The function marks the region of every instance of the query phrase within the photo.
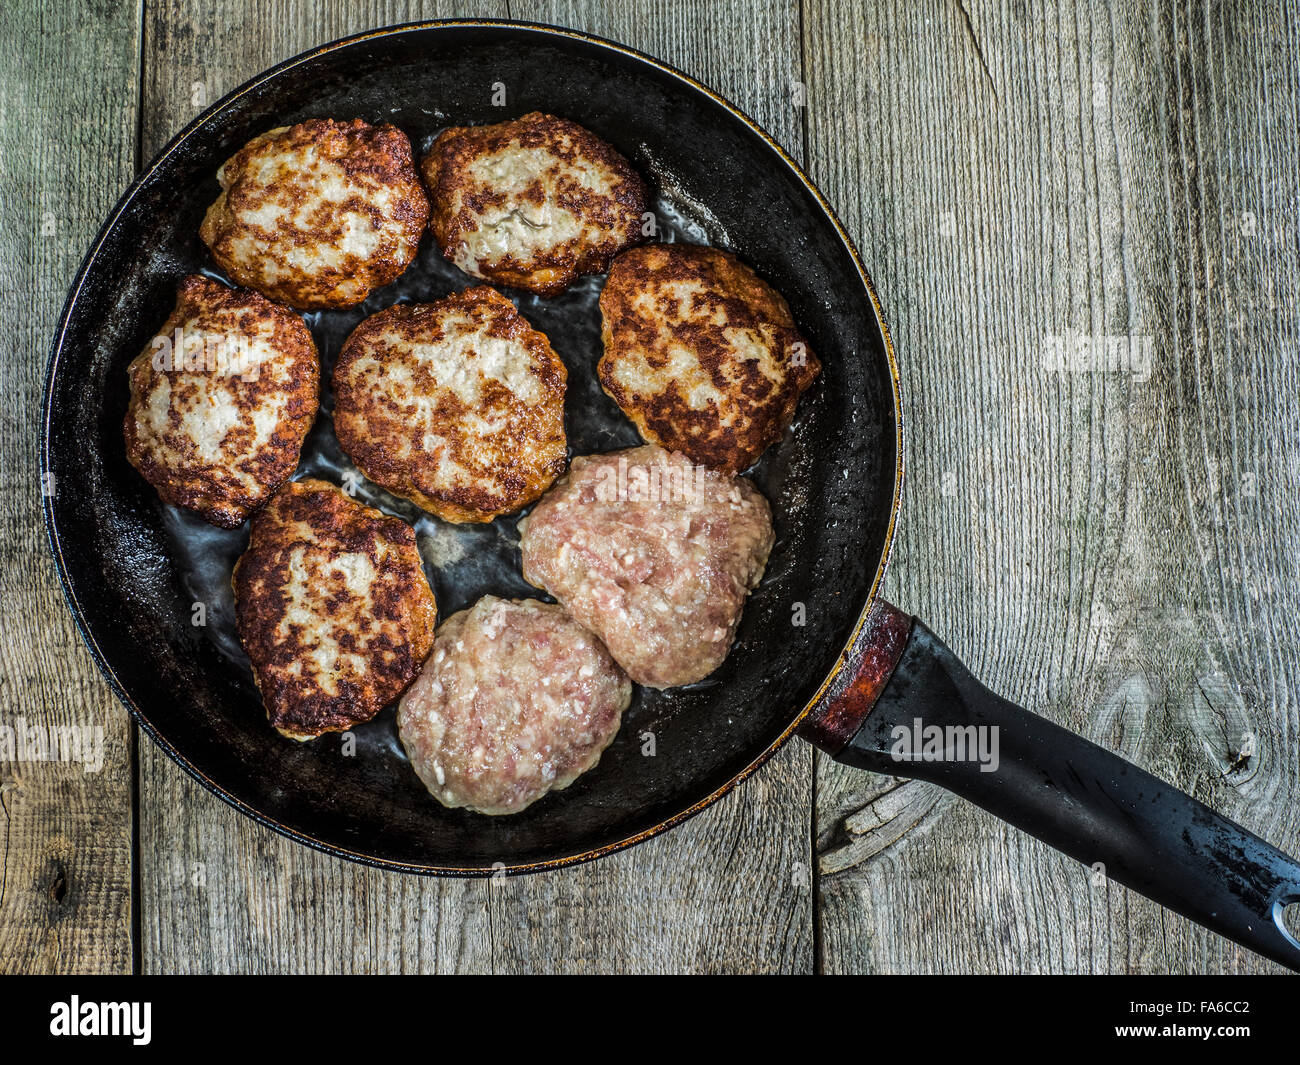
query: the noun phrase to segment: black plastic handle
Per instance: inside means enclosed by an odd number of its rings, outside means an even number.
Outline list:
[[[989,692],[929,629],[916,620],[888,683],[861,727],[836,758],[853,766],[935,782],[1091,867],[1100,862],[1103,874],[1224,936],[1299,972],[1300,944],[1281,922],[1284,907],[1300,900],[1300,862],[1150,774],[1090,742]]]

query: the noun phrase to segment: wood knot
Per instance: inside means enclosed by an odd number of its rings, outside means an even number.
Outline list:
[[[818,864],[821,875],[830,875],[865,862],[896,842],[923,821],[939,803],[945,792],[936,785],[923,781],[884,777],[867,804],[845,818],[836,831],[821,843]]]
[[[59,861],[55,867],[54,875],[48,886],[47,893],[51,900],[57,905],[62,905],[67,894],[68,888],[68,876],[66,867]]]
[[[1259,704],[1258,694],[1252,687],[1235,682],[1224,673],[1218,672],[1198,677],[1190,694],[1188,713],[1189,724],[1218,775],[1228,785],[1238,789],[1256,776],[1262,763],[1259,736],[1254,723]]]

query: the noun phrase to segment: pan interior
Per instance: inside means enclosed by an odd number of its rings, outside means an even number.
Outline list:
[[[46,460],[55,493],[46,501],[53,540],[79,620],[101,663],[145,727],[189,770],[226,797],[283,831],[350,856],[416,869],[480,871],[574,858],[633,839],[716,793],[768,751],[819,687],[853,629],[885,550],[894,491],[896,430],[892,382],[883,337],[853,256],[816,197],[759,134],[723,104],[665,69],[599,42],[517,26],[430,26],[364,37],[285,66],[233,95],[171,146],[128,197],[83,271],[57,342],[47,394]],[[733,250],[783,293],[825,368],[785,438],[751,474],[773,505],[778,537],[763,583],[749,601],[734,649],[720,671],[698,685],[666,692],[638,691],[618,737],[594,770],[515,817],[492,818],[441,808],[420,786],[397,741],[392,707],[357,731],[354,752],[333,735],[304,745],[282,739],[268,727],[234,630],[228,579],[248,533],[219,531],[161,502],[126,461],[121,429],[127,401],[126,366],[167,316],[181,275],[197,271],[219,276],[196,233],[203,213],[218,191],[215,169],[248,139],[268,128],[319,116],[396,123],[421,151],[444,126],[501,121],[537,109],[576,120],[616,145],[653,184],[661,238],[716,244]],[[414,523],[441,619],[484,595],[539,596],[519,575],[516,517],[469,528],[443,523],[360,478],[357,497]],[[572,454],[636,445],[637,434],[595,382],[600,346],[597,277],[550,301],[507,289],[525,317],[547,334],[570,370],[566,415]],[[308,314],[328,374],[344,337],[362,317],[394,302],[431,300],[471,284],[426,238],[409,273],[353,310]],[[299,470],[337,482],[354,470],[334,439],[328,389]],[[196,601],[205,604],[206,626],[193,625]]]

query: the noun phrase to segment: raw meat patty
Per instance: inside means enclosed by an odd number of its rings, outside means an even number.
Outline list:
[[[496,815],[519,812],[551,790],[562,789],[595,764],[614,737],[631,696],[631,684],[599,641],[559,607],[532,600],[509,601],[486,595],[471,608],[453,615],[437,631],[432,656],[401,702],[398,714],[399,734],[417,774],[434,797],[445,806]]]
[[[256,289],[271,299],[302,309],[343,308],[363,301],[371,290],[395,280],[413,260],[428,217],[428,202],[416,172],[408,137],[394,126],[318,119],[271,130],[253,139],[221,167],[217,176],[222,190],[205,215],[199,234],[218,264],[238,283]]]
[[[725,476],[689,462],[685,457],[652,445],[601,455],[574,458],[569,471],[520,524],[524,578],[556,597],[576,620],[598,635],[623,669],[638,683],[660,689],[699,681],[720,665],[730,649],[746,598],[760,580],[775,538],[768,503],[747,479]]]
[[[641,239],[644,212],[649,211],[645,184],[625,158],[604,141],[574,122],[535,112],[510,122],[478,127],[454,127],[441,132],[420,165],[432,199],[430,227],[447,259],[472,276],[531,290],[548,297],[560,294],[578,275],[602,272],[616,253]]]
[[[433,642],[436,602],[424,574],[413,528],[401,520],[359,503],[326,481],[309,479],[286,483],[252,519],[249,546],[237,562],[232,578],[238,638],[249,656],[271,725],[288,738],[303,740],[368,721],[404,690],[417,674]]]
[[[128,367],[130,398],[124,426],[127,457],[166,502],[193,511],[215,526],[237,528],[296,468],[304,439],[314,421],[319,401],[319,363],[313,339],[301,317],[251,291],[237,290],[194,274],[180,282],[176,306],[159,333]]]

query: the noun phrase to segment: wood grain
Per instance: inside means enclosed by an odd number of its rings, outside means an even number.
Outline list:
[[[930,787],[840,769],[793,745],[729,799],[663,838],[578,870],[500,881],[433,881],[363,870],[294,845],[240,817],[195,785],[145,740],[132,767],[133,731],[76,637],[43,542],[37,443],[42,374],[54,320],[84,248],[135,168],[209,102],[274,62],[350,32],[422,18],[471,14],[551,22],[611,37],[676,64],[737,102],[806,163],[857,239],[885,304],[901,360],[910,438],[902,530],[885,594],[926,619],[992,688],[1124,754],[1289,850],[1300,853],[1300,637],[1300,430],[1294,403],[1300,379],[1299,28],[1290,8],[1151,0],[1150,4],[834,1],[448,4],[401,2],[106,1],[82,10],[30,0],[0,10],[11,57],[0,87],[0,304],[7,314],[0,369],[6,404],[0,419],[0,723],[104,728],[104,767],[0,760],[0,971],[257,972],[408,971],[1247,972],[1278,970]],[[138,788],[138,953],[132,954],[132,783]],[[1079,337],[1097,339],[1100,363],[1061,369],[1059,337],[1078,351]]]
[[[578,869],[498,881],[436,881],[363,870],[294,845],[240,817],[195,785],[148,744],[141,752],[140,793],[143,968],[149,972],[390,971],[537,972],[809,971],[813,968],[812,859],[808,825],[812,783],[811,754],[794,745],[738,793],[661,839]],[[255,10],[233,2],[203,5],[169,1],[146,4],[143,121],[146,158],[208,102],[279,59],[349,32],[418,18],[464,14],[506,16],[505,9],[386,3],[267,4]],[[679,65],[729,94],[797,153],[804,128],[787,86],[799,61],[796,5],[699,4],[510,4],[512,17],[554,23],[614,37]],[[735,28],[726,39],[711,32],[719,17]]]
[[[41,398],[48,351],[65,294],[88,244],[134,171],[138,67],[138,9],[134,3],[103,3],[80,13],[67,4],[49,10],[37,3],[6,3],[0,11],[0,36],[8,53],[0,86],[0,184],[0,314],[6,324],[0,344],[0,455],[0,731],[0,760],[0,973],[131,971],[131,728],[127,714],[102,683],[65,606],[43,532],[39,447]],[[50,729],[88,730],[62,734],[79,740],[63,749],[73,760],[43,761],[43,748],[28,742],[25,758],[16,734],[47,735]]]
[[[886,594],[930,623],[993,689],[1114,748],[1293,853],[1300,852],[1300,813],[1290,801],[1300,777],[1300,708],[1296,703],[1300,448],[1294,404],[1297,385],[1297,85],[1294,17],[1232,5],[1059,3],[1048,16],[1027,4],[855,4],[812,0],[804,8],[811,171],[856,234],[881,291],[902,364],[910,440],[902,530]],[[823,760],[818,766],[818,826],[837,870],[818,882],[825,971],[1246,972],[1280,970],[1089,871],[965,804],[941,801],[905,836],[857,864],[844,862],[841,821],[875,801],[859,776]],[[1053,337],[1122,343],[1125,356],[1058,370]],[[1257,754],[1241,758],[1244,735],[1254,735]]]

